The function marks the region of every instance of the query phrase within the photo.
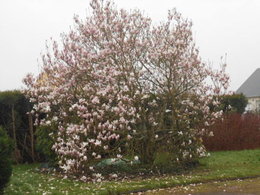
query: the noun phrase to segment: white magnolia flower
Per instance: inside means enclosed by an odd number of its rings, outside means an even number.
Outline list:
[[[149,98],[149,95],[147,94],[143,96],[142,99],[146,99]]]
[[[111,178],[117,178],[119,176],[117,174],[113,174],[112,173]]]
[[[153,122],[153,126],[157,126],[158,124],[159,123]]]
[[[86,176],[82,176],[81,179],[83,181],[85,181],[87,179]]]
[[[180,131],[179,130],[178,135],[183,135],[183,133],[184,132]]]

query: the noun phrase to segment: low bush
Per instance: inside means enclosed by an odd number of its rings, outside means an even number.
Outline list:
[[[3,194],[3,191],[6,185],[9,181],[10,177],[12,173],[12,168],[11,164],[12,164],[11,160],[11,156],[13,147],[12,148],[12,143],[4,129],[1,126],[0,128],[0,194]]]
[[[256,114],[247,114],[243,115],[236,113],[226,114],[223,119],[218,121],[211,127],[211,131],[213,132],[214,136],[210,137],[205,137],[203,140],[205,146],[207,150],[212,151],[232,150],[236,150],[253,149],[260,148],[260,116]]]

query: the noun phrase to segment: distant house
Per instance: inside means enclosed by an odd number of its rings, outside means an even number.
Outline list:
[[[259,112],[260,110],[260,68],[258,68],[238,89],[236,92],[238,94],[243,93],[248,99],[248,104],[246,108],[246,110],[251,111],[255,111]]]

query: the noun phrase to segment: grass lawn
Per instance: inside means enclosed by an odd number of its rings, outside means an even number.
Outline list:
[[[210,157],[204,158],[200,160],[201,165],[188,173],[181,175],[171,175],[147,178],[148,179],[138,178],[130,180],[105,182],[98,184],[86,183],[65,179],[58,178],[50,174],[42,174],[35,171],[35,168],[39,165],[18,165],[14,167],[13,174],[11,178],[11,181],[8,187],[5,191],[7,195],[36,194],[42,195],[43,194],[69,194],[67,195],[76,194],[119,194],[134,191],[140,191],[152,189],[177,186],[178,185],[185,185],[193,183],[201,183],[219,180],[227,180],[239,178],[256,177],[260,177],[260,149],[255,150],[234,151],[218,152],[212,152]]]

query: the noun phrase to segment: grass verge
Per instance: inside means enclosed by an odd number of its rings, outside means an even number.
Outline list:
[[[58,178],[54,175],[48,174],[42,174],[35,171],[35,168],[39,165],[18,165],[14,167],[13,174],[9,185],[5,192],[9,195],[32,194],[32,195],[49,194],[56,195],[63,194],[76,195],[85,194],[121,194],[159,188],[171,187],[179,185],[185,185],[193,183],[201,183],[220,180],[229,180],[239,178],[256,177],[260,177],[260,149],[255,150],[234,151],[216,152],[212,152],[210,157],[204,158],[200,160],[200,166],[190,172],[180,175],[169,175],[146,178],[147,179],[139,178],[129,180],[104,182],[99,184],[87,183],[65,179]]]

